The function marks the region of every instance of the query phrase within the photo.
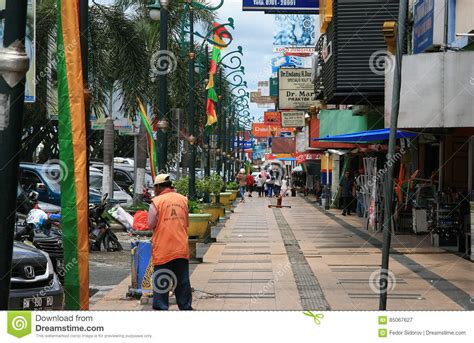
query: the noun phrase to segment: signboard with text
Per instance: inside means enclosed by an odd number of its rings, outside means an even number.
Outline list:
[[[287,14],[300,13],[319,14],[319,0],[243,0],[242,5],[242,9],[245,11],[263,11],[275,13],[282,13]]]
[[[264,123],[253,123],[252,126],[252,135],[256,138],[276,137],[285,136],[291,135],[294,130],[296,129],[292,128],[282,128],[278,125],[268,125]]]
[[[311,68],[281,68],[278,73],[279,77],[279,109],[296,110],[306,110],[311,106],[316,105],[314,86],[312,82],[312,73]]]
[[[321,159],[321,155],[316,153],[296,153],[295,156],[297,164],[300,164],[308,160],[319,160]]]
[[[414,5],[413,45],[413,51],[415,54],[424,52],[425,51],[442,45],[444,41],[445,11],[445,0],[417,0]]]
[[[274,112],[266,111],[268,112],[264,112],[264,123],[268,125],[276,125],[280,126],[281,122],[281,119],[280,112]]]
[[[282,111],[281,114],[281,126],[284,127],[304,127],[305,125],[305,112],[303,111]]]

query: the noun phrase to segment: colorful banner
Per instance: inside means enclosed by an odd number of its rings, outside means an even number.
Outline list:
[[[214,32],[213,41],[219,44],[219,45],[215,44],[212,51],[212,56],[210,64],[209,75],[209,80],[206,89],[208,90],[206,106],[207,122],[205,128],[206,131],[209,131],[213,125],[217,123],[217,115],[215,105],[218,101],[218,97],[214,87],[214,79],[219,64],[221,59],[221,50],[224,48],[221,45],[225,45],[224,38],[231,38],[230,33],[222,26],[220,26],[217,22],[213,23]]]
[[[273,46],[279,46],[306,47],[309,46],[314,47],[316,44],[316,17],[313,13],[310,15],[275,15],[274,17],[275,29],[273,39]]]
[[[321,160],[321,154],[313,153],[296,153],[295,156],[297,164],[300,164],[308,160]]]
[[[273,137],[272,140],[272,152],[273,154],[280,153],[291,153],[291,154],[295,153],[296,149],[296,141],[295,137]]]
[[[59,137],[59,151],[61,174],[61,205],[65,275],[64,287],[65,291],[65,307],[69,310],[87,310],[89,306],[89,264],[88,211],[87,160],[85,110],[82,68],[79,29],[79,16],[77,3],[69,0],[58,0],[57,50],[58,100],[59,119],[58,123]]]
[[[138,98],[139,109],[139,113],[141,120],[145,127],[147,134],[147,142],[150,165],[152,179],[154,180],[156,175],[156,164],[157,160],[156,151],[156,144],[154,139],[153,132],[145,107],[142,101]]]

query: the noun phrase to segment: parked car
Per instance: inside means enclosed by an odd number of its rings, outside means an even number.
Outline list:
[[[124,163],[120,164],[114,164],[114,180],[122,189],[126,191],[131,195],[133,195],[133,186],[135,181],[134,176],[134,167],[127,164]],[[146,171],[145,176],[145,182],[144,186],[148,189],[153,189],[153,180],[149,171]],[[99,170],[103,170],[103,163],[99,162],[95,162],[91,165]]]
[[[60,206],[60,169],[59,164],[44,164],[24,163],[20,163],[20,183],[25,192],[35,191],[39,193],[38,200],[44,202]],[[89,192],[89,204],[101,204],[101,195],[99,191],[92,188]]]
[[[103,174],[99,169],[95,168],[90,168],[90,188],[97,190],[102,194],[102,188]],[[132,202],[132,197],[126,192],[114,181],[113,197],[111,197],[115,202],[122,203]],[[97,205],[99,204],[94,204]]]
[[[51,260],[47,254],[36,248],[20,242],[14,242],[13,252],[11,282],[10,289],[9,310],[63,310],[64,290],[54,270]]]
[[[19,182],[17,188],[16,211],[25,215],[29,212],[34,205],[35,205],[21,186]],[[56,214],[60,213],[61,209],[59,206],[41,201],[36,201],[38,207],[47,213]]]

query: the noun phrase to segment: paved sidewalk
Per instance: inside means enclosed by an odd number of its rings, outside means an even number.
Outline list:
[[[376,281],[381,260],[381,250],[382,234],[364,230],[361,218],[354,216],[341,216],[338,210],[324,211],[308,199],[297,197],[285,197],[283,204],[292,206],[283,209],[268,208],[268,204],[275,204],[277,199],[247,198],[245,203],[240,203],[205,255],[202,263],[196,266],[191,276],[192,286],[195,290],[193,294],[193,307],[198,310],[297,310],[308,309],[353,310],[378,310],[378,286]],[[429,236],[397,235],[392,237],[388,306],[388,310],[453,310],[474,309],[474,265],[461,257],[430,245]],[[141,305],[135,300],[123,300],[128,285],[126,281],[94,304],[93,309],[142,310],[151,309],[151,305]],[[177,309],[175,305],[170,308]]]
[[[205,256],[203,264],[198,265],[192,276],[193,287],[216,296],[215,298],[194,299],[195,308],[205,310],[292,310],[306,308],[316,308],[336,310],[378,310],[377,276],[381,260],[382,234],[362,229],[362,219],[355,216],[340,217],[339,211],[324,211],[301,197],[285,197],[284,204],[293,208],[269,209],[267,205],[277,200],[253,197],[238,205],[237,209]],[[388,310],[458,310],[474,308],[473,264],[456,255],[430,245],[429,236],[397,235],[392,237],[392,253],[390,261],[390,290],[388,298]],[[304,259],[302,269],[300,261],[294,259],[298,255]],[[284,240],[287,230],[289,226],[292,234]],[[309,271],[304,268],[304,262],[310,267]],[[313,301],[308,301],[309,294]]]

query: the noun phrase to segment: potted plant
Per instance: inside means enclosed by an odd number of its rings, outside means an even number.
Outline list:
[[[231,204],[231,198],[232,193],[228,192],[224,192],[222,191],[226,189],[226,185],[224,181],[221,176],[216,173],[215,173],[211,175],[211,191],[214,205],[215,204],[221,204],[225,206],[225,207],[229,207]]]
[[[188,231],[188,236],[195,238],[205,238],[209,233],[209,222],[211,218],[211,215],[206,213],[202,213],[199,207],[197,202],[192,200],[188,200],[188,208],[189,212],[188,217],[189,224]],[[188,196],[188,189],[189,181],[188,177],[183,177],[176,181],[174,185],[177,192],[183,195]]]
[[[219,218],[224,216],[225,212],[225,208],[218,204],[213,204],[210,199],[210,195],[213,191],[212,183],[212,179],[209,177],[204,177],[196,182],[196,188],[199,195],[203,200],[199,207],[201,209],[201,213],[206,213],[211,215],[210,221],[214,224],[218,222]]]
[[[232,193],[231,197],[231,201],[235,201],[239,192],[239,185],[234,181],[232,181],[227,184],[227,192],[228,192]]]

